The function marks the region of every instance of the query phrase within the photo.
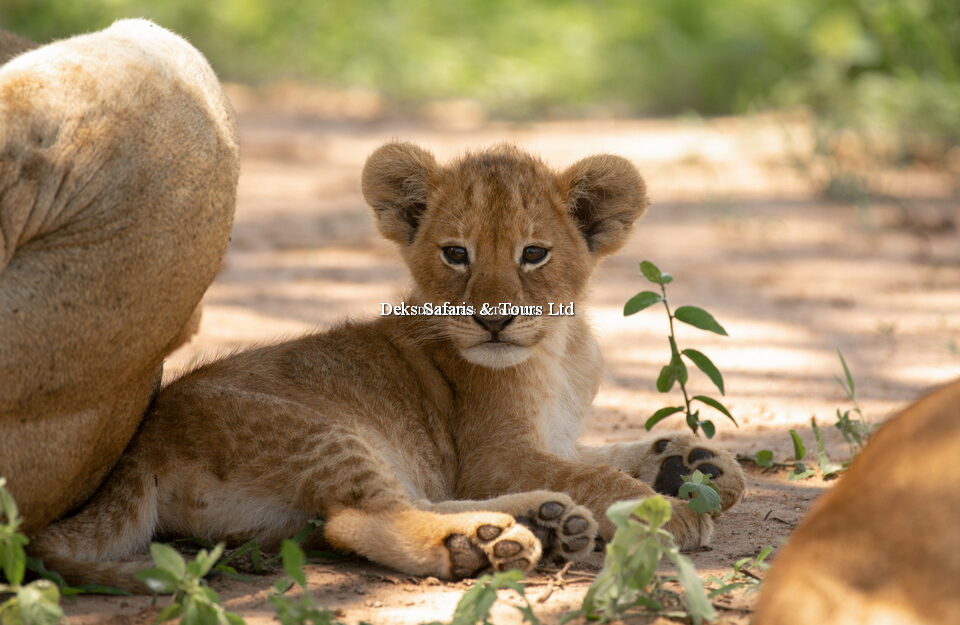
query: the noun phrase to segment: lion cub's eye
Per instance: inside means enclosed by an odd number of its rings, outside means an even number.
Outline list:
[[[468,263],[468,252],[464,247],[456,246],[447,246],[442,248],[444,258],[452,265],[464,265]]]
[[[537,246],[528,246],[524,248],[521,258],[523,263],[534,265],[542,262],[548,257],[549,250],[545,248]]]

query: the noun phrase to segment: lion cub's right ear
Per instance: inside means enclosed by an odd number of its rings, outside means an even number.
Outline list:
[[[367,203],[374,209],[378,229],[384,237],[405,245],[413,242],[419,222],[426,207],[433,174],[437,168],[436,160],[430,152],[410,143],[395,142],[386,144],[377,149],[367,160],[362,173],[362,192]]]

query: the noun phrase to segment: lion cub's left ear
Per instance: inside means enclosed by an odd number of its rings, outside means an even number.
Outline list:
[[[612,155],[596,155],[580,160],[560,174],[562,189],[566,194],[568,208],[593,255],[602,256],[614,253],[624,245],[633,222],[644,212],[648,204],[645,184],[636,167],[625,158]]]

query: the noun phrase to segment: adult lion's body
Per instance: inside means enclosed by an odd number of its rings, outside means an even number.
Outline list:
[[[16,56],[0,68],[0,471],[20,505],[28,531],[34,531],[91,494],[131,438],[158,384],[162,358],[183,336],[202,295],[218,269],[230,232],[238,171],[238,150],[234,119],[215,76],[201,55],[180,37],[144,20],[125,20],[104,31],[57,42]],[[0,55],[28,48],[19,37],[2,37]]]
[[[230,356],[193,371],[162,390],[129,448],[90,505],[70,519],[50,526],[33,543],[34,551],[69,579],[131,586],[129,575],[139,564],[127,560],[143,551],[155,533],[190,535],[214,541],[258,538],[262,544],[276,544],[317,514],[325,518],[324,537],[333,544],[410,573],[452,578],[472,575],[487,567],[532,569],[543,554],[576,559],[591,552],[596,531],[609,538],[613,530],[603,511],[616,500],[650,495],[663,470],[690,472],[693,466],[716,476],[726,508],[739,498],[745,485],[738,465],[729,453],[706,449],[690,436],[674,435],[657,441],[586,449],[575,442],[599,383],[600,353],[584,315],[582,296],[598,258],[618,250],[646,203],[644,183],[627,160],[610,156],[587,157],[559,174],[515,148],[502,147],[471,154],[441,167],[428,152],[408,144],[388,144],[372,154],[363,172],[363,194],[374,209],[381,234],[398,243],[415,282],[398,313]],[[688,549],[708,540],[711,521],[678,504],[669,527]],[[551,306],[573,306],[574,315],[550,315]],[[437,315],[429,306],[462,308]]]
[[[958,526],[960,512],[960,380],[923,397],[882,427],[835,487],[822,497],[777,556],[764,585],[754,621],[755,625],[805,625],[813,622],[840,625],[891,623],[906,625],[960,623],[960,532]]]

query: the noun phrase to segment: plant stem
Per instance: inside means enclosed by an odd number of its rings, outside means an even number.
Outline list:
[[[665,285],[661,283],[660,286],[662,294],[662,302],[664,305],[668,316],[669,324],[671,350],[677,350],[677,356],[679,359],[679,351],[676,347],[676,342],[674,330],[674,317],[668,303]],[[677,375],[677,381],[681,389],[684,398],[686,414],[689,420],[691,413],[691,403],[683,381]],[[671,358],[675,355],[671,352]]]

